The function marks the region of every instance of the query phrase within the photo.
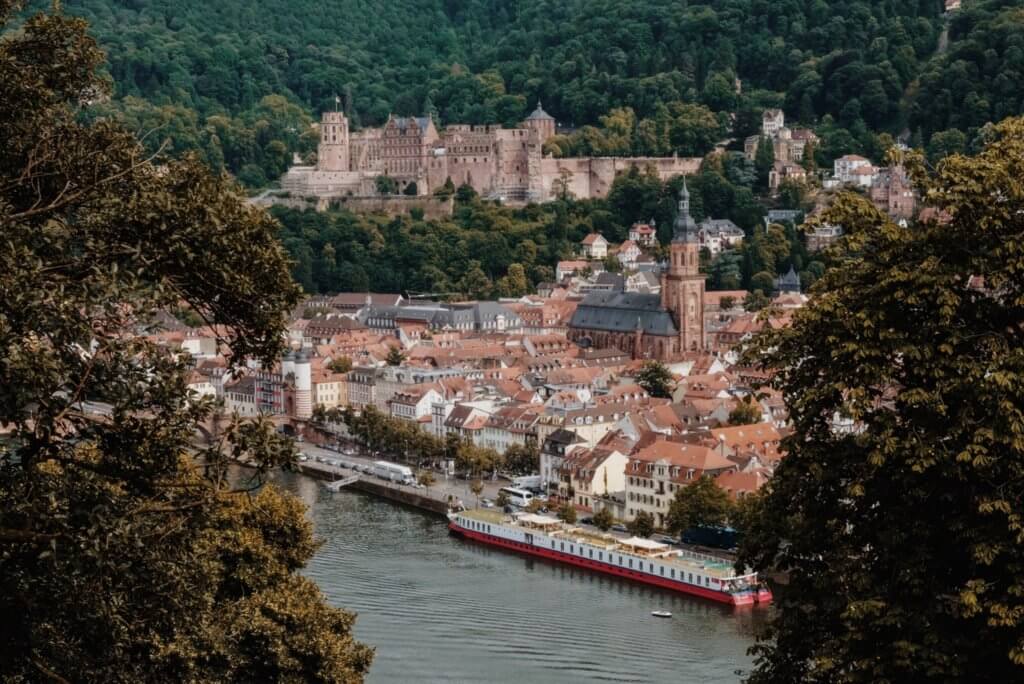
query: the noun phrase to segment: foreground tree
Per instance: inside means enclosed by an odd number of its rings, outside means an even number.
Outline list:
[[[339,356],[331,361],[328,365],[328,368],[335,373],[346,373],[352,370],[352,362],[350,357],[346,356]]]
[[[760,647],[754,682],[1006,682],[1024,679],[1024,395],[1024,123],[1018,118],[1000,123],[978,157],[951,156],[930,176],[917,155],[907,162],[927,204],[944,209],[952,219],[900,229],[862,198],[845,194],[822,219],[847,229],[836,267],[822,277],[811,305],[797,313],[792,328],[768,333],[757,344],[763,362],[778,372],[773,383],[783,391],[795,432],[761,506],[761,525],[745,537],[739,561],[763,570],[777,565],[800,591],[780,593],[770,641]],[[854,429],[836,422],[836,416],[850,417]]]
[[[574,524],[577,520],[577,513],[574,505],[570,502],[566,502],[558,509],[558,517],[568,524]]]
[[[760,422],[762,418],[762,407],[758,402],[754,401],[752,395],[745,395],[730,412],[728,418],[728,424],[732,426],[736,426],[752,424]]]
[[[627,524],[627,528],[630,534],[640,537],[648,537],[655,532],[655,523],[653,515],[645,511],[639,511],[636,515],[634,519]]]
[[[647,361],[636,374],[637,383],[653,397],[660,398],[670,398],[674,384],[674,379],[670,371],[663,363],[656,361]]]
[[[227,455],[250,458],[264,474],[269,468],[294,466],[296,452],[265,423],[230,424],[215,447],[195,453],[192,443],[197,424],[210,416],[212,404],[186,396],[186,363],[139,334],[151,330],[155,312],[185,306],[219,330],[236,366],[249,356],[271,362],[281,354],[284,323],[298,297],[271,219],[248,206],[226,179],[215,177],[192,159],[149,161],[137,140],[110,122],[80,123],[81,107],[104,96],[104,83],[94,75],[102,56],[80,21],[55,14],[34,16],[0,41],[0,293],[0,422],[10,433],[0,452],[0,670],[11,682],[270,681],[354,681],[367,671],[373,652],[351,639],[352,614],[329,607],[314,583],[296,573],[317,549],[301,502],[268,486],[255,494],[233,491],[227,480]],[[109,413],[101,418],[83,411],[83,399],[109,403]],[[5,27],[19,3],[0,0],[0,26]]]
[[[539,451],[535,445],[522,445],[514,444],[506,450],[503,456],[505,469],[510,473],[517,475],[527,475],[538,472],[539,468],[540,458]]]
[[[614,523],[614,517],[609,508],[602,508],[593,515],[592,519],[593,523],[600,531],[608,531]]]
[[[472,493],[473,493],[477,500],[477,507],[479,507],[479,502],[480,496],[484,490],[484,483],[480,480],[474,480],[470,485],[470,489]]]
[[[391,366],[400,366],[406,358],[400,347],[394,346],[390,347],[386,357],[386,363]]]
[[[686,486],[678,488],[670,505],[667,517],[668,527],[672,532],[679,534],[696,527],[725,525],[730,516],[732,505],[727,493],[709,476],[703,475]]]

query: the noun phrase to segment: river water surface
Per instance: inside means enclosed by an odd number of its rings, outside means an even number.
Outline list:
[[[331,603],[357,612],[356,637],[377,649],[368,681],[372,684],[416,682],[738,682],[752,663],[746,652],[765,616],[764,609],[733,609],[644,586],[450,537],[444,519],[355,492],[329,493],[315,481],[299,476],[281,475],[278,483],[304,499],[323,545],[305,572],[319,584]],[[651,610],[670,610],[674,618],[661,619],[650,616]]]

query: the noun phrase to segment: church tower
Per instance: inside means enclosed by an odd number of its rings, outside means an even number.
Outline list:
[[[335,111],[323,112],[320,127],[320,139],[318,148],[317,171],[346,172],[350,170],[349,129],[348,120],[343,112]]]
[[[699,270],[699,255],[698,228],[690,213],[688,191],[684,180],[680,194],[679,209],[674,226],[674,233],[670,248],[669,268],[662,278],[662,306],[670,312],[678,330],[679,338],[678,352],[701,350],[705,348],[704,333],[704,299],[705,279]]]

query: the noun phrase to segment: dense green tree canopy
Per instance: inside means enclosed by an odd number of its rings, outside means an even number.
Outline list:
[[[633,535],[641,537],[648,537],[655,532],[655,523],[653,514],[640,510],[635,516],[627,525],[628,531]]]
[[[920,86],[913,104],[910,126],[923,129],[926,136],[952,128],[959,129],[971,135],[987,123],[1024,112],[1024,93],[1019,85],[1024,79],[1024,17],[1019,3],[1002,0],[977,0],[963,3],[963,8],[952,17],[949,29],[949,48],[927,64],[920,78]]]
[[[750,357],[775,370],[774,383],[783,393],[794,429],[761,510],[759,528],[746,536],[740,560],[761,569],[779,566],[800,590],[779,595],[771,645],[763,646],[754,682],[1009,682],[1024,679],[1024,550],[1021,505],[1024,493],[1024,223],[1024,119],[1011,119],[993,128],[984,151],[976,157],[952,156],[930,176],[923,161],[913,156],[908,163],[928,203],[947,212],[951,221],[923,223],[911,231],[897,227],[860,196],[847,193],[823,218],[846,228],[840,263],[822,276],[811,304],[797,313],[790,329],[765,333]]]
[[[435,296],[516,297],[530,291],[539,282],[553,280],[556,262],[571,257],[583,236],[597,231],[613,242],[625,240],[630,224],[654,219],[662,239],[667,241],[678,207],[679,176],[664,182],[650,169],[634,168],[617,176],[606,199],[580,201],[571,199],[514,209],[481,200],[469,194],[456,204],[453,216],[447,219],[356,214],[338,208],[322,212],[275,207],[270,211],[285,226],[280,238],[293,259],[293,276],[307,292],[373,291],[429,293]],[[692,211],[698,220],[708,217],[732,219],[750,235],[739,251],[724,252],[707,264],[708,289],[737,289],[750,286],[755,273],[770,279],[794,266],[808,284],[825,265],[810,258],[801,235],[790,225],[771,224],[767,229],[762,222],[764,210],[754,198],[749,163],[738,153],[708,156],[698,175],[689,181]]]
[[[997,0],[973,1],[951,21],[948,50],[937,50],[944,25],[941,2],[916,0],[860,0],[853,2],[765,2],[761,0],[702,0],[683,4],[673,0],[571,0],[557,4],[538,0],[401,0],[383,3],[276,0],[201,2],[197,0],[71,0],[67,10],[87,17],[108,54],[115,99],[95,109],[94,114],[120,112],[131,125],[148,132],[153,145],[169,136],[175,149],[198,149],[215,168],[221,164],[253,186],[275,178],[291,153],[309,154],[314,147],[308,120],[334,105],[338,96],[356,126],[381,124],[389,114],[431,114],[441,123],[517,123],[540,98],[559,122],[580,130],[555,142],[555,153],[625,154],[702,154],[731,127],[738,138],[757,133],[761,108],[782,105],[791,119],[811,124],[828,116],[842,136],[824,147],[867,153],[871,131],[923,128],[923,145],[934,132],[959,127],[971,138],[988,119],[1021,112],[1021,18],[1013,3]]]
[[[722,526],[729,520],[733,507],[727,493],[709,476],[705,475],[683,487],[678,488],[670,505],[666,521],[668,529],[675,533],[680,534],[692,528],[703,526]]]
[[[636,381],[650,396],[658,398],[670,398],[675,384],[675,380],[671,372],[666,365],[658,361],[647,361],[636,374]]]
[[[352,614],[328,606],[314,583],[297,573],[317,549],[301,502],[268,486],[256,494],[232,490],[226,476],[228,456],[250,458],[260,469],[294,465],[295,450],[265,422],[230,423],[211,449],[194,447],[196,425],[211,415],[212,403],[186,394],[187,362],[140,334],[152,329],[155,312],[184,306],[219,329],[236,365],[248,357],[272,362],[282,351],[284,322],[298,298],[271,218],[247,205],[235,186],[192,160],[149,159],[133,135],[107,122],[85,123],[77,116],[83,103],[102,96],[104,86],[93,74],[103,56],[85,33],[84,22],[59,15],[37,15],[0,41],[0,287],[0,422],[9,433],[0,448],[0,670],[12,682],[275,681],[357,682],[367,670],[373,652],[351,639]],[[82,407],[84,399],[108,403],[110,414],[99,418]],[[15,2],[0,0],[0,25],[5,25]]]

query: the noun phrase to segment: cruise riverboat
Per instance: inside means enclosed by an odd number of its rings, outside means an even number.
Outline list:
[[[688,551],[642,538],[620,539],[607,534],[596,534],[547,516],[527,513],[503,514],[496,510],[482,509],[449,513],[449,529],[454,534],[487,544],[575,565],[596,571],[736,606],[771,603],[771,591],[758,581],[756,573],[737,575],[731,563],[715,556]]]

